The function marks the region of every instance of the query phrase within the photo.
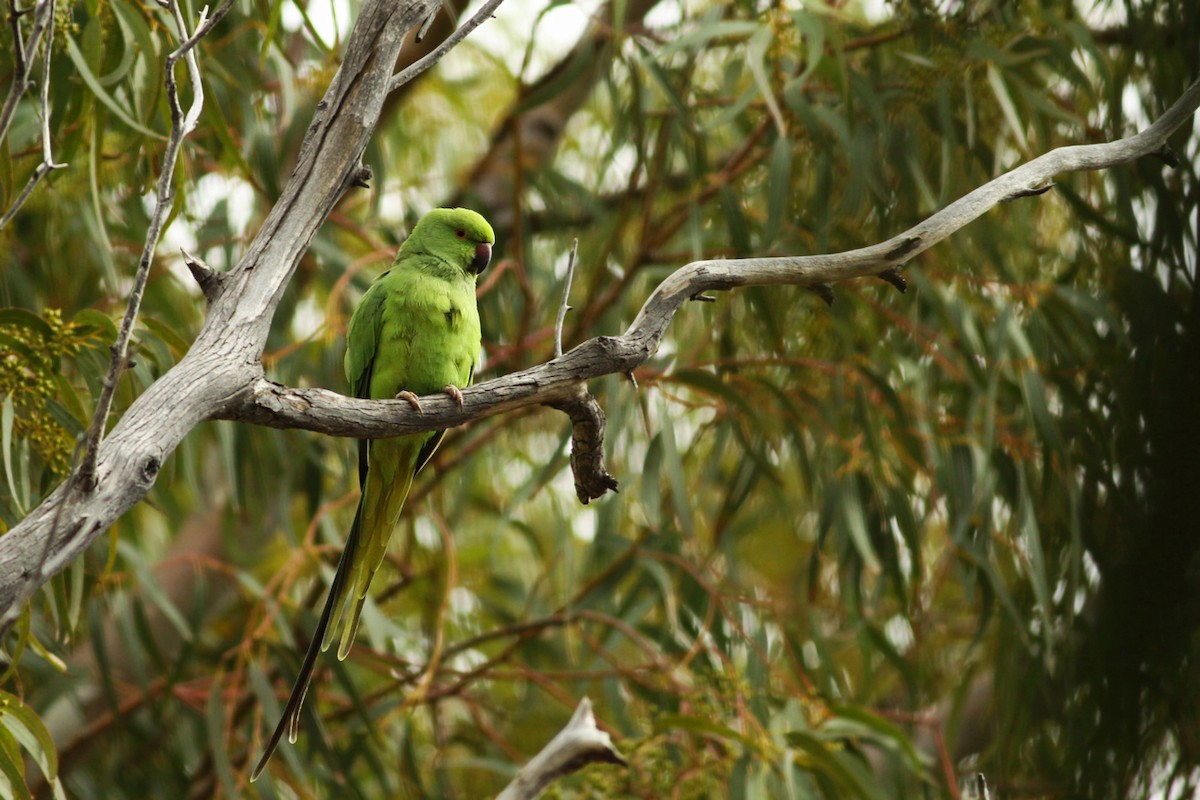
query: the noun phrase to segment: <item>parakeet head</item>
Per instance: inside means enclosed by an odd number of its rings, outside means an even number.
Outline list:
[[[431,210],[421,218],[401,248],[401,254],[425,254],[434,256],[474,275],[481,273],[489,264],[495,236],[490,224],[477,212],[463,208]]]

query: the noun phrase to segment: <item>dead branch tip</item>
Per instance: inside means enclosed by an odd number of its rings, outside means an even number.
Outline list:
[[[569,399],[555,403],[553,407],[566,413],[572,422],[572,442],[570,460],[577,496],[582,504],[586,504],[610,492],[618,492],[619,482],[605,469],[604,448],[605,416],[598,402],[581,384],[577,392]]]
[[[222,280],[221,274],[217,272],[202,259],[189,253],[181,248],[180,252],[186,265],[202,291],[209,304],[213,303],[219,294]]]
[[[834,295],[832,287],[829,284],[819,283],[806,287],[814,293],[829,306],[834,305]]]
[[[370,182],[373,178],[373,170],[367,165],[363,164],[354,172],[350,179],[351,185],[358,188],[370,189]]]
[[[1180,165],[1180,160],[1178,155],[1169,145],[1164,143],[1162,147],[1152,154],[1171,168],[1176,168]]]
[[[902,294],[906,292],[908,285],[906,280],[898,267],[893,267],[879,273],[878,277],[893,286]]]

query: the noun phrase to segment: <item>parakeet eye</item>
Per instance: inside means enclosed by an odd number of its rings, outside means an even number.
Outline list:
[[[457,229],[454,234],[459,238],[465,238],[466,234],[465,230],[461,229]]]

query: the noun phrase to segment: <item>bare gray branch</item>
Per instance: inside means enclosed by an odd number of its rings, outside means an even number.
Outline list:
[[[488,0],[471,19],[457,29],[435,49],[415,63],[393,76],[388,85],[388,92],[396,90],[433,66],[451,49],[462,41],[472,31],[492,16],[503,0]],[[418,41],[432,22],[433,13],[431,11],[418,36]],[[438,0],[439,8],[442,3]]]
[[[555,336],[554,357],[560,357],[563,353],[563,328],[567,312],[570,310],[569,297],[575,269],[578,247],[577,237],[573,242],[569,257],[564,283],[562,299],[557,315],[555,325]]]
[[[27,60],[36,50],[44,26],[46,44],[43,52],[41,84],[39,88],[39,111],[41,118],[41,133],[43,160],[35,169],[20,193],[0,219],[0,229],[4,228],[18,213],[40,181],[53,170],[65,168],[68,164],[55,162],[53,158],[50,122],[49,86],[55,22],[56,0],[45,0],[36,7],[34,28],[30,34],[28,46],[20,40],[20,27],[16,20],[15,7],[13,13],[14,46],[17,56],[17,68],[8,98],[0,114],[0,141],[5,136],[20,97],[29,87],[29,65]]]
[[[1166,139],[1200,107],[1200,80],[1148,130],[1115,142],[1059,148],[989,182],[908,231],[879,244],[838,254],[693,262],[676,271],[656,288],[626,332],[616,337],[598,337],[545,364],[464,390],[462,410],[446,397],[424,398],[420,418],[402,401],[357,401],[329,391],[292,389],[264,381],[261,357],[272,317],[295,266],[337,200],[351,186],[385,98],[397,80],[390,73],[405,35],[427,18],[434,4],[426,0],[366,0],[348,42],[342,65],[315,114],[290,181],[238,266],[221,277],[221,290],[209,310],[205,325],[184,359],[139,396],[106,439],[95,465],[93,490],[73,493],[60,486],[0,541],[0,610],[8,620],[39,585],[77,556],[115,520],[150,491],[163,462],[193,426],[205,419],[222,418],[357,437],[389,436],[453,425],[535,403],[567,408],[582,397],[586,380],[612,373],[627,374],[653,356],[675,313],[692,297],[742,286],[793,285],[807,287],[878,274],[897,268],[1005,200],[1044,186],[1058,173],[1111,167],[1165,151]],[[44,565],[43,556],[58,514],[64,522]]]
[[[450,427],[524,406],[541,405],[563,408],[572,403],[587,380],[609,374],[629,374],[653,356],[675,313],[690,299],[704,296],[705,292],[752,286],[787,285],[815,288],[854,278],[878,276],[900,289],[904,284],[899,267],[1023,189],[1043,186],[1059,173],[1110,167],[1160,152],[1168,136],[1200,107],[1200,82],[1196,81],[1166,114],[1147,130],[1116,142],[1058,148],[989,182],[914,227],[882,243],[847,252],[822,255],[697,261],[684,266],[664,280],[646,301],[635,320],[622,336],[599,336],[544,364],[464,389],[462,409],[441,395],[420,399],[424,413],[418,416],[405,402],[354,400],[323,389],[292,389],[260,379],[217,416],[281,428],[300,428],[336,435],[375,438]],[[606,478],[601,461],[598,472],[576,474],[576,486],[595,487]],[[595,441],[585,436],[575,444],[595,446]],[[573,467],[586,468],[592,459],[580,459]],[[594,499],[597,495],[584,491],[579,496]]]
[[[183,52],[193,91],[193,99],[186,116],[182,112],[174,75],[175,55],[167,56],[166,81],[172,124],[156,189],[156,199],[125,313],[117,338],[111,349],[112,356],[109,369],[104,380],[91,425],[85,435],[83,458],[72,481],[86,493],[95,488],[97,463],[101,443],[117,385],[127,363],[129,342],[139,311],[149,273],[163,228],[174,203],[173,177],[184,138],[196,127],[203,102],[202,81],[194,50],[190,48]],[[176,25],[179,41],[185,43],[189,40],[187,26],[178,2],[171,0],[169,8]],[[199,28],[204,29],[208,10],[206,6],[200,14]]]
[[[590,699],[585,697],[580,702],[566,726],[532,759],[519,772],[515,779],[497,796],[497,800],[534,800],[554,781],[593,763],[605,763],[626,766],[626,761],[616,750],[609,735],[596,726]]]
[[[99,447],[91,470],[90,491],[71,490],[86,485],[74,477],[56,490],[0,540],[0,629],[10,624],[30,594],[81,553],[122,514],[150,492],[163,461],[196,424],[234,403],[262,377],[261,354],[276,306],[295,267],[319,227],[347,187],[378,120],[394,64],[405,34],[427,16],[433,4],[425,0],[366,0],[347,43],[344,59],[315,115],[288,184],[237,267],[221,279],[224,287],[189,353],[135,401]],[[168,197],[169,182],[160,188],[159,197]],[[46,555],[46,542],[53,538],[52,552]],[[55,536],[56,519],[63,523]]]

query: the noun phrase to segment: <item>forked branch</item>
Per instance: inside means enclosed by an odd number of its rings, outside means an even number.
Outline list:
[[[36,6],[34,23],[27,42],[23,42],[20,35],[19,15],[13,1],[10,5],[17,65],[8,97],[0,113],[0,142],[4,139],[20,98],[30,85],[31,59],[35,54],[44,30],[45,42],[43,50],[41,84],[39,88],[39,112],[41,120],[40,133],[43,157],[21,191],[0,219],[0,229],[5,228],[25,203],[41,180],[53,170],[65,168],[68,164],[55,162],[53,158],[49,100],[50,72],[54,36],[56,0],[44,0]]]
[[[387,86],[388,93],[398,89],[432,67],[451,49],[456,46],[476,28],[491,17],[504,0],[488,0],[469,20],[457,29],[431,52],[392,77]],[[432,15],[418,34],[418,39],[426,32],[432,19]]]
[[[606,375],[629,373],[654,355],[675,313],[690,299],[705,299],[707,292],[754,286],[785,285],[816,288],[855,278],[877,276],[903,291],[904,282],[899,270],[915,256],[937,244],[1002,202],[1040,194],[1061,173],[1114,167],[1150,155],[1169,154],[1167,139],[1200,108],[1200,80],[1193,83],[1173,106],[1145,131],[1113,142],[1062,147],[1045,154],[986,183],[910,229],[881,243],[836,254],[695,261],[670,274],[652,293],[629,328],[620,336],[598,336],[543,364],[464,389],[461,409],[444,397],[422,398],[419,416],[406,402],[354,400],[324,389],[293,389],[260,379],[215,416],[282,428],[301,428],[334,435],[375,438],[446,428],[536,403],[559,408],[573,407],[588,380]],[[602,415],[590,425],[581,415],[572,415],[574,447],[588,456],[572,459],[577,492],[584,503],[616,487],[603,466]]]
[[[264,379],[261,357],[275,310],[300,257],[339,198],[353,183],[386,96],[399,78],[391,73],[404,36],[434,12],[433,0],[364,0],[337,74],[317,109],[288,184],[237,266],[218,279],[199,262],[192,268],[215,284],[205,325],[184,358],[139,395],[96,452],[108,408],[101,408],[90,450],[88,493],[61,486],[0,540],[0,622],[7,622],[40,585],[82,553],[109,526],[151,490],[163,462],[200,420],[218,418],[364,438],[377,438],[448,427],[523,406],[543,404],[570,412],[576,452],[587,456],[571,459],[581,499],[591,499],[615,487],[603,467],[602,418],[586,394],[586,382],[603,374],[627,374],[653,356],[673,316],[690,298],[742,286],[787,285],[810,287],[878,274],[899,285],[895,270],[1001,202],[1037,191],[1065,171],[1102,169],[1166,151],[1166,140],[1200,107],[1200,81],[1192,85],[1178,102],[1145,132],[1111,143],[1066,147],[1050,152],[980,187],[908,231],[879,244],[833,255],[698,261],[682,267],[658,286],[624,334],[593,338],[550,362],[465,389],[461,410],[445,396],[422,398],[422,415],[402,401],[367,401],[348,398],[326,390],[285,388]],[[187,58],[195,37],[212,26],[201,23],[194,35],[180,29],[178,55]],[[178,155],[178,143],[164,157],[164,173]],[[159,183],[159,199],[171,197],[169,178]],[[117,376],[126,360],[119,348],[113,361]],[[148,246],[139,267],[139,275],[153,253]],[[138,311],[134,296],[127,320]]]
[[[111,347],[111,363],[104,380],[91,425],[85,435],[82,461],[69,481],[90,492],[96,484],[96,469],[100,445],[118,382],[127,364],[129,343],[160,237],[174,203],[173,179],[183,140],[196,127],[203,104],[203,83],[193,45],[195,36],[189,35],[186,22],[177,0],[163,0],[162,4],[172,15],[181,46],[166,58],[166,84],[172,124],[163,158],[163,166],[157,183],[155,204],[117,340]],[[192,89],[192,101],[186,114],[182,110],[173,68],[181,57],[185,60]],[[206,5],[200,12],[196,37],[212,30]],[[218,18],[228,11],[231,4],[227,2],[220,10]]]

